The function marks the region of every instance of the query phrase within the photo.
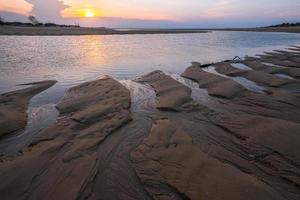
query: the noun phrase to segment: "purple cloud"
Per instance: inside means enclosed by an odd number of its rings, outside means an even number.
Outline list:
[[[51,22],[60,23],[64,22],[64,20],[61,15],[61,13],[62,11],[70,6],[64,4],[64,2],[60,0],[25,0],[29,3],[33,5],[33,6],[32,10],[30,14],[34,15],[39,21],[44,22]]]

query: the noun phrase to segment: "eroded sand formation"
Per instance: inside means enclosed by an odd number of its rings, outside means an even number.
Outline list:
[[[33,96],[47,89],[56,83],[56,81],[44,81],[40,82],[32,83],[22,85],[24,86],[28,85],[28,88],[22,89],[17,91],[4,94],[0,95],[0,137],[6,135],[15,133],[22,129],[26,126],[27,118],[26,110],[30,100]]]
[[[243,200],[264,200],[287,199],[296,200],[300,198],[300,132],[299,57],[300,47],[293,47],[292,51],[279,51],[256,57],[249,57],[244,60],[217,63],[212,66],[214,73],[199,65],[192,64],[182,75],[182,81],[193,81],[209,95],[206,103],[193,98],[194,89],[183,83],[160,71],[155,71],[136,80],[134,86],[141,90],[152,87],[156,94],[156,101],[153,105],[151,98],[141,98],[137,101],[133,101],[136,90],[129,86],[128,82],[121,83],[109,77],[82,84],[68,90],[61,102],[57,105],[60,115],[56,122],[35,136],[28,148],[23,150],[23,154],[12,158],[3,157],[0,166],[0,195],[2,199],[135,199],[201,199],[220,200],[224,199]],[[265,90],[255,92],[246,87],[240,80],[251,81]],[[243,69],[234,67],[236,63],[247,65]],[[286,78],[277,74],[286,74]],[[4,105],[5,101],[1,101],[0,106]]]

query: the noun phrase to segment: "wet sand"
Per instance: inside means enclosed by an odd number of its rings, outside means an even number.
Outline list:
[[[28,105],[31,98],[42,91],[47,89],[57,82],[52,80],[48,81],[45,81],[33,83],[25,84],[22,86],[28,86],[27,88],[12,92],[0,95],[0,114],[1,118],[0,123],[1,130],[0,131],[0,137],[12,133],[17,132],[25,128],[27,120],[26,110]]]
[[[35,35],[54,35],[58,36],[63,35],[113,35],[136,34],[168,34],[191,33],[205,33],[208,32],[204,30],[190,29],[150,29],[128,30],[117,30],[106,28],[96,28],[74,27],[36,27],[14,26],[0,26],[0,35],[24,35],[28,36]]]
[[[165,74],[161,71],[152,72],[132,81],[118,81],[108,77],[81,84],[68,90],[62,100],[56,106],[60,114],[54,123],[35,135],[28,146],[19,150],[19,154],[14,156],[2,155],[0,165],[0,195],[3,200],[10,199],[121,199],[204,199],[221,200],[225,199],[242,200],[296,200],[300,198],[300,78],[300,46],[292,46],[289,50],[268,52],[262,55],[238,60],[214,63],[209,66],[194,63],[180,75]],[[14,140],[16,132],[11,131],[6,133]],[[251,84],[263,90],[249,89]],[[1,100],[0,108],[8,102]],[[13,93],[23,95],[22,90]],[[7,119],[5,115],[1,115],[1,119]],[[17,109],[13,104],[11,110]]]

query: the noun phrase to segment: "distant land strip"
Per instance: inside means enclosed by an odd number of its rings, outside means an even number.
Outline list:
[[[300,26],[281,26],[283,27],[276,26],[272,26],[270,27],[252,28],[233,28],[215,29],[210,29],[208,30],[215,31],[242,31],[259,32],[278,32],[295,33],[300,33]]]
[[[45,27],[23,26],[12,26],[2,25],[0,28],[0,35],[29,35],[27,36],[36,35],[58,35],[56,36],[65,35],[112,35],[135,34],[168,34],[191,33],[206,33],[210,31],[199,29],[126,29],[122,30],[112,29],[101,27],[96,28],[78,27]]]
[[[205,33],[213,31],[239,31],[262,32],[279,32],[296,33],[300,33],[300,27],[299,23],[293,24],[286,23],[267,27],[249,28],[226,28],[204,29],[149,29],[114,29],[102,27],[86,27],[50,24],[46,24],[42,26],[38,26],[28,25],[30,23],[22,24],[21,25],[9,24],[0,25],[0,35],[29,35],[27,36],[36,35],[58,35],[56,36],[65,35],[109,35],[140,34],[169,34],[192,33]]]

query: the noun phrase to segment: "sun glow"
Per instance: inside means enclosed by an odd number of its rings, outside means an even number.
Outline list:
[[[91,10],[86,10],[85,13],[85,17],[89,17],[90,18],[95,16],[95,13]]]

